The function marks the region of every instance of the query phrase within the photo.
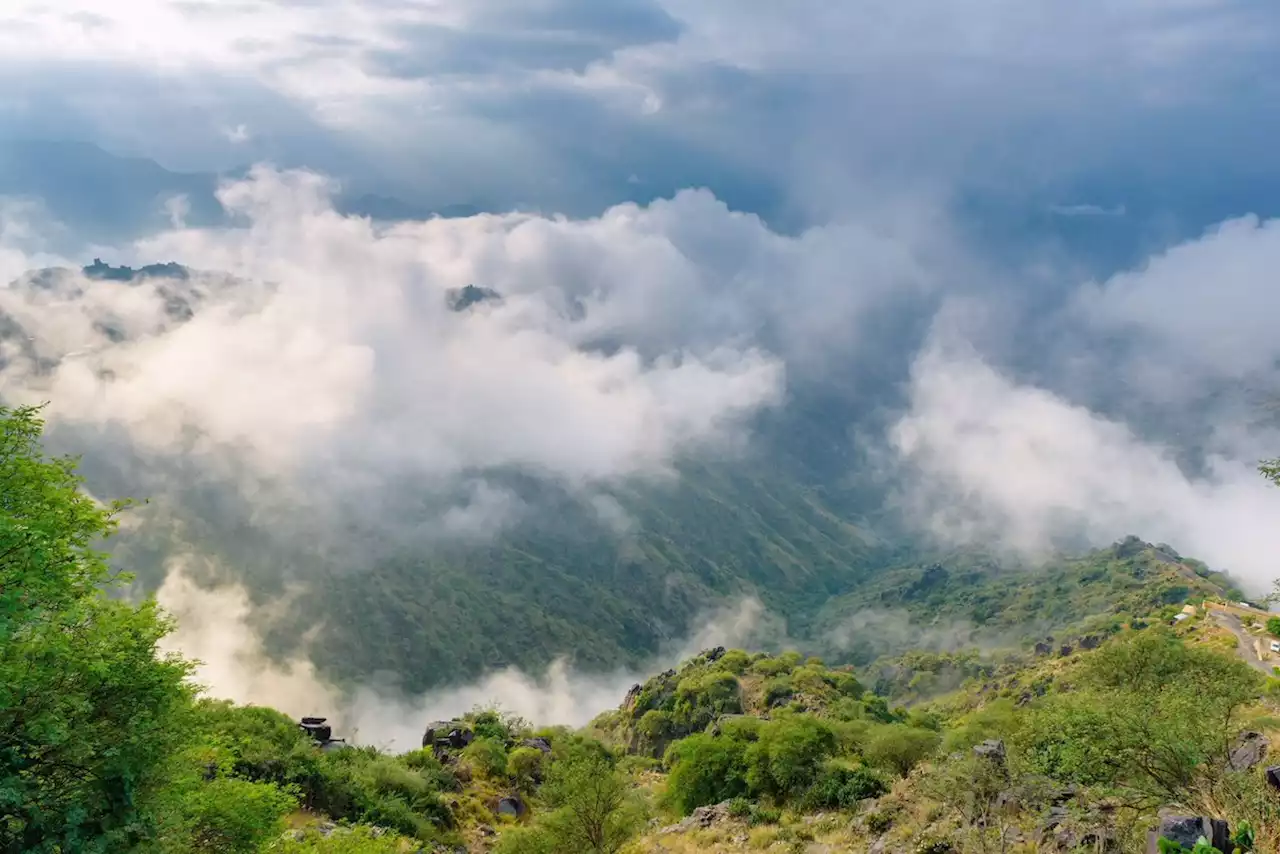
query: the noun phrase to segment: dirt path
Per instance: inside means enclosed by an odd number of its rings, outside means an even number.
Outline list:
[[[1232,632],[1237,637],[1238,653],[1242,659],[1252,667],[1269,676],[1272,675],[1272,665],[1261,660],[1257,653],[1254,638],[1245,631],[1239,618],[1233,614],[1218,610],[1212,610],[1209,615],[1216,623]]]

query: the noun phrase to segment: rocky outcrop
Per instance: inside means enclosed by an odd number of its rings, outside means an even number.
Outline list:
[[[1248,771],[1261,764],[1268,751],[1269,741],[1264,734],[1254,731],[1246,731],[1239,735],[1229,755],[1228,762],[1231,769],[1239,772]]]
[[[422,748],[431,748],[437,751],[450,749],[459,750],[469,745],[474,739],[474,734],[471,729],[464,724],[454,721],[444,721],[431,723],[425,730],[422,741]]]
[[[724,821],[730,817],[729,802],[726,801],[715,805],[699,807],[694,812],[679,823],[665,827],[659,832],[665,834],[686,832],[691,830],[707,828]]]

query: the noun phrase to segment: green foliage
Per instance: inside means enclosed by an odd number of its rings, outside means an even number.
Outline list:
[[[753,794],[780,798],[799,797],[813,783],[825,760],[835,752],[837,743],[834,732],[823,722],[810,716],[791,716],[768,722],[761,726],[757,740],[748,746],[745,756],[747,785]]]
[[[192,851],[201,854],[254,854],[267,842],[280,836],[284,828],[284,817],[297,803],[295,797],[271,783],[256,783],[236,778],[221,778],[196,787],[186,799],[183,806]]]
[[[870,730],[863,751],[865,759],[871,764],[904,777],[918,764],[934,752],[941,740],[939,734],[933,730],[916,727],[903,723],[891,723],[877,726]]]
[[[1268,633],[1274,637],[1280,638],[1280,617],[1272,617],[1267,619],[1265,626]]]
[[[539,819],[537,828],[525,834],[518,834],[511,844],[525,847],[499,850],[504,852],[576,851],[585,854],[615,854],[639,830],[645,818],[643,806],[636,798],[627,781],[606,758],[597,753],[584,751],[568,759],[552,763],[541,794],[552,811]],[[552,847],[539,847],[549,842]]]
[[[487,779],[498,780],[506,776],[507,770],[507,753],[503,742],[491,737],[481,737],[476,739],[462,751],[462,759],[477,774]]]
[[[1078,670],[1076,691],[1047,698],[1033,710],[1018,738],[1033,769],[1058,780],[1117,789],[1154,801],[1175,800],[1186,795],[1198,775],[1221,767],[1238,708],[1260,693],[1262,678],[1240,660],[1204,647],[1186,645],[1169,631],[1150,629],[1124,637],[1094,653]]]
[[[746,795],[749,790],[747,782],[745,757],[747,742],[735,738],[717,737],[700,733],[676,742],[668,749],[665,760],[670,772],[667,781],[667,793],[673,807],[686,816],[698,807]]]
[[[402,854],[406,849],[403,838],[367,826],[358,825],[324,835],[314,831],[290,836],[270,847],[271,854]]]
[[[837,763],[828,763],[804,795],[803,802],[808,809],[852,809],[863,799],[879,797],[888,791],[888,787],[883,779],[869,769],[862,767],[851,767]]]
[[[187,682],[191,666],[176,656],[156,655],[157,644],[172,628],[151,601],[138,606],[107,598],[105,590],[120,583],[94,545],[116,529],[115,515],[124,505],[100,506],[84,493],[72,459],[45,459],[39,443],[43,425],[36,409],[0,409],[0,851],[49,852],[123,852],[150,834],[158,798],[170,778],[173,757],[188,744],[192,689]]]
[[[544,754],[541,750],[531,747],[522,746],[512,750],[507,758],[507,767],[510,775],[520,789],[528,791],[543,779]]]

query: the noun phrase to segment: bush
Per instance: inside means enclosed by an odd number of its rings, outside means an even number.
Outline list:
[[[324,835],[314,831],[303,833],[299,837],[291,835],[272,846],[269,850],[275,854],[402,854],[406,849],[403,838],[367,826],[357,825],[348,830],[343,829]]]
[[[676,742],[668,750],[664,761],[670,770],[667,782],[667,795],[673,807],[685,816],[699,807],[746,795],[748,791],[744,763],[746,743],[733,739],[700,733]]]
[[[863,767],[849,767],[836,764],[829,764],[806,793],[804,799],[805,806],[810,809],[851,809],[864,799],[878,797],[888,792],[888,786],[877,774]]]
[[[746,780],[751,794],[772,796],[780,798],[800,795],[814,780],[825,759],[836,751],[836,739],[832,730],[819,720],[808,716],[785,717],[761,725],[758,740],[748,746],[745,754]]]
[[[939,734],[931,730],[913,727],[900,723],[879,725],[870,730],[863,754],[867,761],[876,766],[905,777],[921,761],[930,755],[938,745],[940,740]]]
[[[508,760],[506,749],[502,742],[493,738],[485,737],[476,739],[462,751],[461,758],[476,774],[490,780],[497,780],[506,776]]]
[[[213,854],[255,854],[267,841],[279,837],[284,829],[284,816],[297,805],[296,798],[272,783],[258,783],[232,778],[220,778],[198,786],[184,799],[183,810],[187,819],[192,851]]]
[[[778,676],[768,680],[765,685],[764,699],[767,707],[772,708],[791,699],[795,692],[791,679],[787,676]]]
[[[891,813],[887,811],[879,810],[867,814],[863,820],[866,827],[869,832],[877,835],[882,834],[890,828],[893,824],[893,817]]]
[[[544,753],[536,748],[528,747],[518,747],[511,752],[507,759],[508,772],[518,786],[527,790],[542,780],[543,773]]]

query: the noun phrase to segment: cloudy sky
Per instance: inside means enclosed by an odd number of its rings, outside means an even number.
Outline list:
[[[857,439],[894,478],[894,498],[923,532],[949,542],[999,544],[1030,554],[1071,536],[1102,544],[1134,531],[1236,572],[1255,590],[1269,585],[1280,548],[1280,495],[1255,476],[1257,459],[1278,453],[1280,221],[1280,10],[1269,0],[1088,0],[1051,4],[998,0],[833,2],[728,0],[49,0],[5,4],[0,27],[0,280],[55,263],[176,261],[220,274],[195,281],[196,319],[182,324],[166,312],[167,286],[20,282],[0,290],[0,307],[25,333],[0,352],[0,396],[52,400],[51,420],[104,442],[99,469],[145,459],[122,483],[158,495],[175,470],[232,484],[271,520],[335,490],[371,496],[405,472],[439,485],[444,508],[432,525],[462,534],[520,515],[520,501],[485,472],[515,469],[551,479],[606,509],[610,485],[634,477],[668,477],[678,455],[749,444],[754,415],[788,406],[793,389],[895,376],[894,390],[873,400],[889,429]],[[388,223],[353,217],[337,201],[344,192],[381,194],[420,212],[469,205],[486,214]],[[461,316],[446,310],[444,294],[474,281],[504,295]],[[883,319],[897,311],[915,318],[910,335],[887,334]]]

